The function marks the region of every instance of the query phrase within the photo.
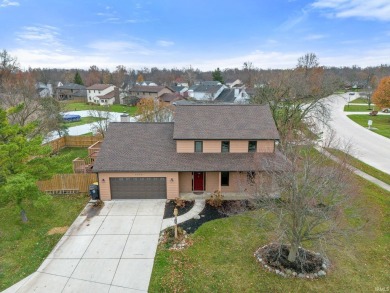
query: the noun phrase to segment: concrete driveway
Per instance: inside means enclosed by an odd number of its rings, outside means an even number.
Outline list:
[[[64,292],[91,292],[95,293],[106,292],[112,293],[121,292],[147,292],[151,275],[165,208],[165,200],[125,200],[106,202],[104,207],[98,212],[88,206],[75,221],[47,258],[36,272],[3,292],[32,292],[49,293]]]
[[[331,116],[330,127],[334,130],[334,134],[333,134],[320,123],[317,122],[324,133],[325,140],[335,134],[336,142],[339,144],[334,146],[342,148],[349,144],[352,147],[351,154],[352,155],[362,161],[386,173],[390,174],[390,139],[387,138],[373,132],[357,124],[347,117],[345,112],[343,110],[344,106],[348,101],[348,94],[342,95],[335,95],[328,98],[328,101],[331,108]],[[367,115],[367,121],[371,118]]]

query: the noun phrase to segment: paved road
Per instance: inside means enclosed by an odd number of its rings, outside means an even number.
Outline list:
[[[335,145],[337,147],[342,148],[349,144],[351,147],[351,155],[368,164],[386,173],[390,174],[390,139],[386,138],[371,131],[355,123],[347,117],[343,110],[344,106],[348,101],[348,94],[336,95],[329,97],[329,104],[332,110],[330,126],[335,132],[335,137],[339,144],[339,146]],[[323,127],[324,135],[324,142],[326,142],[331,135],[331,131],[327,130]],[[369,120],[369,116],[367,116],[367,120]]]

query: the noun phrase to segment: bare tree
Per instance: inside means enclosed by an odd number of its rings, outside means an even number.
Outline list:
[[[283,172],[265,172],[274,184],[265,184],[263,179],[258,179],[259,174],[264,177],[264,172],[253,173],[253,179],[250,183],[250,190],[254,198],[265,211],[261,218],[262,221],[269,221],[269,212],[277,222],[273,227],[276,238],[279,245],[289,244],[288,262],[295,263],[299,257],[298,251],[307,241],[321,250],[327,244],[337,241],[338,237],[344,235],[343,223],[343,209],[347,206],[351,196],[355,193],[352,175],[348,169],[345,161],[332,162],[326,157],[314,151],[311,145],[307,147],[289,147],[284,149],[286,156],[284,161],[277,168]],[[276,168],[275,162],[269,162],[268,167]],[[305,261],[299,258],[299,262]]]
[[[9,74],[17,72],[19,69],[19,65],[17,61],[17,58],[12,56],[4,49],[0,54],[0,87],[3,80],[3,79],[8,77],[10,75]]]
[[[89,115],[98,119],[97,121],[93,123],[92,127],[91,127],[93,132],[99,134],[104,138],[106,132],[108,128],[109,123],[112,118],[112,113],[107,110],[103,110],[96,109],[92,110],[89,110]]]

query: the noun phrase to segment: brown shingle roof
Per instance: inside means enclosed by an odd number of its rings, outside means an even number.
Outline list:
[[[279,139],[279,135],[277,130],[270,110],[268,106],[248,105],[180,105],[176,107],[175,118],[175,123],[173,137],[175,139],[270,139]]]
[[[173,90],[168,87],[164,86],[139,86],[137,85],[133,87],[128,91],[133,92],[144,92],[157,93],[161,91],[162,89],[166,88],[172,91],[173,93]]]
[[[115,97],[115,91],[112,91],[102,96],[97,96],[97,98],[102,99],[110,99],[114,97]]]
[[[89,87],[87,87],[87,90],[102,90],[106,89],[111,86],[113,85],[110,84],[95,84]]]
[[[268,154],[256,153],[176,153],[176,143],[172,138],[174,125],[171,123],[127,123],[115,122],[110,125],[98,156],[94,164],[94,172],[137,172],[186,171],[253,171],[269,169],[269,163],[281,165],[284,157],[279,153],[272,153]],[[275,170],[280,170],[279,166],[275,165],[271,168]]]

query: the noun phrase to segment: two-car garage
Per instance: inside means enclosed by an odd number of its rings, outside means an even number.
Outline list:
[[[111,177],[110,180],[111,198],[114,199],[163,199],[167,198],[167,190],[166,177]]]

